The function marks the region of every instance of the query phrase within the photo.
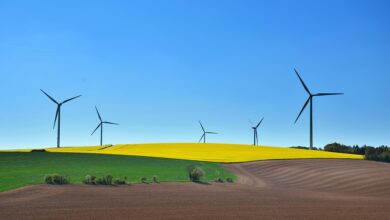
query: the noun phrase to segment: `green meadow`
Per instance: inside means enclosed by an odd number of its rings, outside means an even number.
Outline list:
[[[146,177],[150,181],[155,174],[160,182],[184,182],[189,181],[187,170],[186,168],[191,165],[199,166],[206,172],[203,181],[213,181],[220,177],[224,178],[231,177],[235,179],[234,175],[227,171],[218,163],[156,158],[131,156],[109,155],[68,153],[28,152],[0,152],[0,192],[28,185],[37,184],[42,184],[45,175],[55,173],[69,177],[71,183],[81,183],[86,175],[94,175],[98,177],[105,175],[111,175],[115,178],[122,178],[126,176],[130,183],[138,183],[141,177]]]

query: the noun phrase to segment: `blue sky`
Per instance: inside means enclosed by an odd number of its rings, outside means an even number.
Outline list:
[[[4,1],[0,1],[0,149],[56,146],[56,132],[52,128],[56,106],[38,90],[43,89],[60,101],[82,93],[81,98],[65,104],[62,110],[62,145],[94,145],[99,143],[99,135],[89,136],[99,122],[93,106],[99,107],[103,119],[116,122],[122,125],[105,127],[105,143],[194,142],[200,138],[201,131],[197,121],[201,119],[208,130],[221,133],[209,137],[210,142],[237,143],[252,143],[252,133],[248,119],[255,121],[265,117],[263,125],[259,130],[260,144],[281,146],[309,145],[309,115],[307,110],[295,126],[294,121],[307,96],[292,69],[297,67],[312,92],[345,92],[343,97],[320,97],[314,101],[314,143],[320,147],[335,141],[350,144],[390,145],[390,95],[388,87],[390,80],[390,18],[388,1],[153,1],[62,1]]]

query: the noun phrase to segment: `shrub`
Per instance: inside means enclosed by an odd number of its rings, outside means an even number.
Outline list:
[[[229,178],[226,178],[226,181],[229,183],[233,183],[234,182],[232,178],[231,177],[227,177]]]
[[[84,184],[90,184],[95,185],[96,183],[96,177],[91,175],[86,175],[83,181]]]
[[[224,183],[224,182],[223,178],[219,178],[215,181],[219,183]]]
[[[67,177],[57,174],[52,174],[50,175],[46,175],[44,178],[45,183],[47,184],[60,185],[67,184],[69,183],[69,179]]]
[[[126,182],[127,178],[126,177],[123,179],[115,179],[114,182],[115,185],[123,185],[127,184],[127,180]]]
[[[192,167],[191,171],[190,169],[189,172],[189,179],[194,182],[199,182],[204,175],[206,173],[199,167]]]
[[[187,171],[188,172],[192,171],[196,166],[194,165],[189,165],[186,167]]]
[[[147,178],[146,177],[142,177],[140,180],[141,183],[146,183],[147,185],[148,181],[147,183]]]
[[[125,185],[126,183],[126,181],[121,179],[115,179],[114,182],[115,185]]]
[[[47,184],[53,184],[53,180],[52,175],[45,175],[44,178],[44,182]]]
[[[113,185],[113,177],[110,175],[108,175],[97,179],[96,182],[96,184],[103,185]]]
[[[152,178],[154,183],[159,183],[157,176],[153,176],[153,178]]]

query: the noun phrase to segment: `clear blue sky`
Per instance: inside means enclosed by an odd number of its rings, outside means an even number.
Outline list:
[[[56,132],[52,128],[56,106],[38,90],[43,89],[60,101],[82,93],[82,98],[65,104],[62,111],[62,145],[93,145],[99,143],[99,135],[89,136],[99,122],[93,106],[100,108],[103,119],[119,123],[121,126],[105,126],[105,143],[192,142],[200,139],[201,131],[197,121],[201,119],[208,130],[221,133],[208,138],[212,142],[237,143],[252,143],[252,134],[248,119],[257,120],[266,117],[259,131],[260,144],[281,146],[309,145],[309,115],[307,110],[295,126],[294,121],[307,96],[292,69],[297,67],[312,92],[345,92],[343,97],[319,97],[314,104],[315,146],[323,147],[327,143],[336,141],[348,144],[390,145],[390,39],[390,1],[247,1],[117,1],[39,1],[2,0],[0,4],[0,148],[27,148],[56,145]]]

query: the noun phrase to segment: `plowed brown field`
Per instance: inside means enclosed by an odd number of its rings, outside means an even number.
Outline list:
[[[0,219],[153,219],[390,219],[390,164],[359,160],[312,159],[308,160],[285,160],[230,164],[224,165],[238,175],[239,179],[237,183],[231,184],[226,183],[222,184],[169,183],[123,186],[118,187],[75,185],[60,186],[38,185],[0,193]]]

